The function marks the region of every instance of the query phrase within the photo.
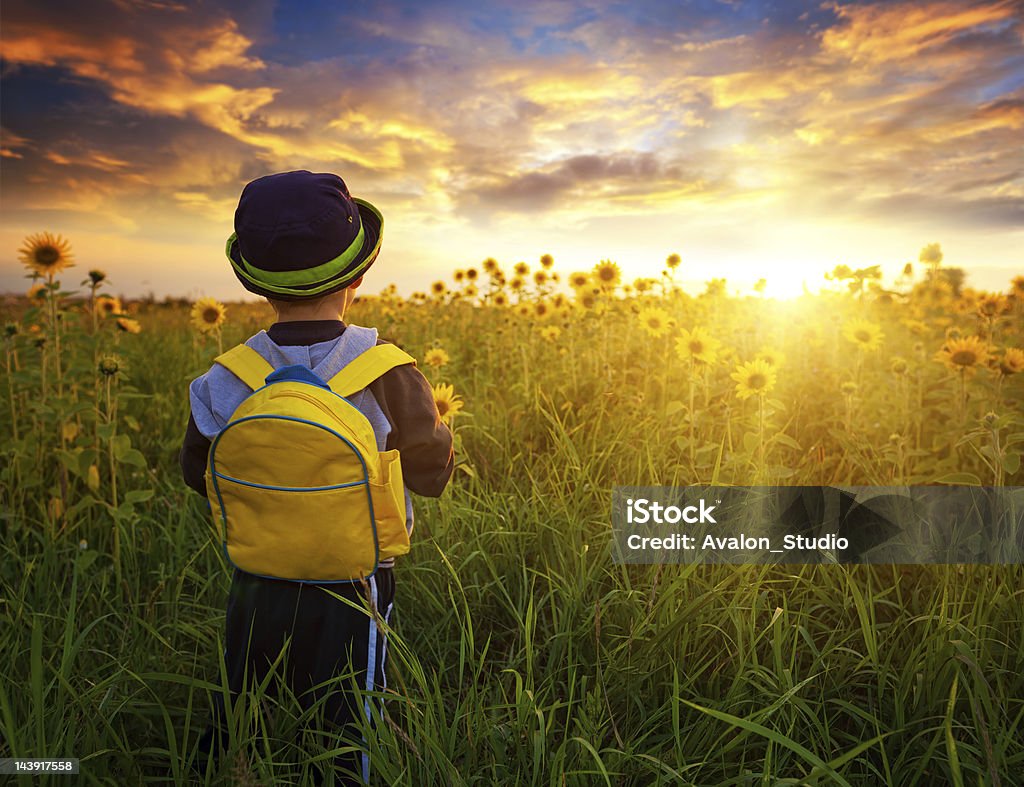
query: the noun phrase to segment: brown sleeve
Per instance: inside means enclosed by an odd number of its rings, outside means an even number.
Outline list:
[[[431,497],[440,497],[452,474],[454,466],[453,437],[451,431],[441,420],[434,401],[432,389],[424,376],[414,365],[404,365],[392,369],[368,387],[392,427],[385,449],[399,449],[404,483],[415,494]]]
[[[205,473],[211,441],[204,436],[198,429],[193,417],[190,412],[189,421],[183,443],[179,456],[179,462],[185,483],[190,487],[203,496],[207,496]]]

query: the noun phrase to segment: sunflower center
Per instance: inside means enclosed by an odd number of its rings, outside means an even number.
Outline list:
[[[694,340],[689,343],[688,347],[690,352],[695,355],[703,353],[704,347],[702,342],[698,340]]]
[[[872,338],[871,333],[865,330],[861,329],[856,331],[854,335],[857,340],[862,343],[870,343]]]
[[[661,323],[659,319],[655,317],[652,317],[647,320],[647,324],[651,329],[655,330],[660,329]]]
[[[599,277],[604,281],[611,281],[614,279],[615,273],[613,269],[609,268],[602,268],[599,273]]]
[[[60,253],[58,249],[51,245],[43,245],[35,250],[35,258],[38,263],[45,266],[50,266],[57,262],[60,257]]]
[[[217,322],[220,316],[219,310],[213,307],[208,307],[203,310],[202,317],[204,322],[212,324]]]
[[[749,376],[747,383],[749,388],[755,390],[759,390],[765,387],[767,382],[767,376],[761,373],[754,373]]]
[[[448,402],[444,400],[439,400],[435,402],[440,415],[443,416],[448,412],[450,408]]]
[[[971,366],[977,363],[978,358],[975,352],[968,350],[960,350],[953,353],[950,360],[954,364],[962,366]]]

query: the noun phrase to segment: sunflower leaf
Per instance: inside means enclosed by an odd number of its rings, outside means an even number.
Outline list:
[[[939,478],[935,479],[935,483],[941,484],[958,485],[970,485],[981,486],[982,482],[977,476],[971,473],[962,472],[948,474]]]

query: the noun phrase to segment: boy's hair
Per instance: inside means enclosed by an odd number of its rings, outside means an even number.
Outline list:
[[[331,294],[323,296],[300,300],[281,300],[266,296],[266,301],[277,311],[286,310],[298,306],[315,308],[328,298],[337,294],[332,292]]]
[[[298,307],[317,309],[325,301],[330,298],[334,298],[347,290],[358,288],[362,281],[361,276],[347,287],[324,295],[307,298],[283,300],[264,295],[266,301],[278,312]]]

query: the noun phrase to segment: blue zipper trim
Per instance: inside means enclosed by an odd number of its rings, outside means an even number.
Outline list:
[[[365,480],[333,485],[313,487],[291,487],[268,485],[245,481],[214,471],[213,471],[217,478],[243,485],[256,488],[274,491],[299,492],[312,492],[342,489],[360,485],[369,483]]]

